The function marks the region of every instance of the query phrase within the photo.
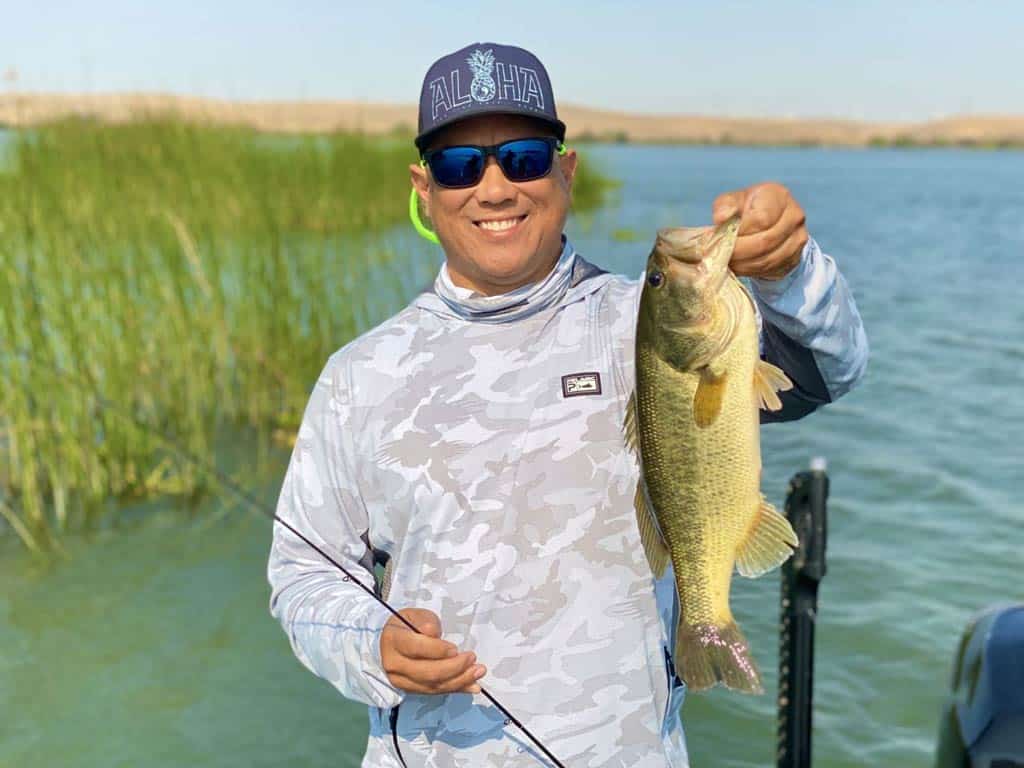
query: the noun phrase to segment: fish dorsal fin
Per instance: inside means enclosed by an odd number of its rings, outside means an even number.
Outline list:
[[[799,545],[797,536],[788,520],[784,517],[761,495],[759,505],[745,538],[738,548],[736,556],[736,570],[744,577],[753,578],[761,575],[781,565]]]
[[[642,476],[637,483],[634,501],[641,540],[651,569],[656,578],[661,578],[665,573],[670,557],[669,553],[655,516],[654,511],[650,504],[644,481]]]
[[[776,392],[791,390],[794,385],[782,369],[764,360],[758,360],[754,370],[754,391],[759,407],[764,410],[777,411],[782,408],[782,404]]]
[[[636,394],[634,390],[630,395],[627,403],[624,421],[624,434],[627,447],[636,455],[639,456],[639,446],[636,407]]]
[[[728,370],[722,370],[718,373],[714,372],[713,366],[706,366],[700,370],[700,379],[694,395],[693,408],[694,422],[698,427],[703,428],[709,427],[718,417],[721,412],[726,387],[728,379]]]

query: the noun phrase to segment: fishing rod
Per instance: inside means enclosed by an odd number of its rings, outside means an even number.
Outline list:
[[[417,634],[424,634],[372,589],[367,586],[328,553],[275,513],[267,509],[262,502],[211,463],[194,454],[175,440],[130,411],[108,400],[94,390],[90,382],[67,371],[55,363],[40,362],[25,350],[16,350],[5,355],[19,357],[31,365],[43,368],[89,392],[101,407],[128,420],[141,430],[162,443],[182,459],[212,478],[253,509],[281,525],[305,543],[345,575],[345,582],[353,582],[385,608],[406,627]],[[556,768],[565,768],[564,764],[516,717],[481,685],[480,694],[484,697],[539,748]]]
[[[799,472],[791,480],[785,506],[786,514],[799,538],[799,547],[782,568],[782,586],[780,596],[780,640],[776,767],[781,768],[811,768],[814,653],[815,628],[818,614],[818,590],[826,571],[827,509],[829,485],[825,458],[814,458],[808,471]]]

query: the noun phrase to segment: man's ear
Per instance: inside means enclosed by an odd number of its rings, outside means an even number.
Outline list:
[[[567,183],[567,188],[571,191],[573,181],[577,166],[578,158],[576,151],[573,149],[567,149],[564,155],[558,156],[558,160],[561,171]]]
[[[427,169],[424,165],[419,162],[415,163],[409,165],[410,175],[410,180],[420,199],[422,208],[424,214],[429,217],[429,188],[430,184]]]

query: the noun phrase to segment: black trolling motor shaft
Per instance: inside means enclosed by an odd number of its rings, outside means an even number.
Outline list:
[[[827,502],[829,484],[825,459],[817,458],[812,460],[810,469],[797,474],[791,479],[785,506],[786,514],[799,539],[799,547],[782,567],[778,707],[777,768],[811,768],[814,641],[819,585],[826,572]]]
[[[91,394],[99,406],[129,421],[142,431],[153,437],[180,458],[213,480],[243,503],[286,529],[310,547],[342,573],[345,581],[355,584],[384,607],[408,629],[418,634],[423,634],[384,599],[319,546],[264,505],[261,501],[210,462],[194,454],[174,439],[148,423],[130,410],[108,400],[95,391],[91,383],[55,364],[40,362],[25,350],[16,350],[11,356],[21,358],[30,364],[42,367]],[[481,686],[480,694],[505,716],[508,724],[514,724],[543,754],[555,768],[565,768],[564,764],[531,731],[488,691]]]

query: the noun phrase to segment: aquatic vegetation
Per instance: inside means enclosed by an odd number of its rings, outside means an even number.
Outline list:
[[[631,228],[618,228],[613,230],[610,234],[611,239],[615,242],[638,242],[644,239],[639,232]]]
[[[245,449],[255,462],[275,431],[287,436],[298,422],[310,387],[327,356],[390,309],[397,309],[422,282],[375,234],[404,221],[412,143],[353,135],[283,137],[262,135],[243,128],[153,120],[118,126],[72,120],[16,136],[0,175],[0,497],[0,517],[31,549],[46,550],[68,530],[106,518],[119,499],[167,493],[194,499],[206,491],[206,479],[140,423],[152,426],[192,453],[209,458],[243,428],[256,436]],[[577,205],[598,205],[605,180],[589,170],[579,180]],[[429,274],[436,265],[418,265]]]

